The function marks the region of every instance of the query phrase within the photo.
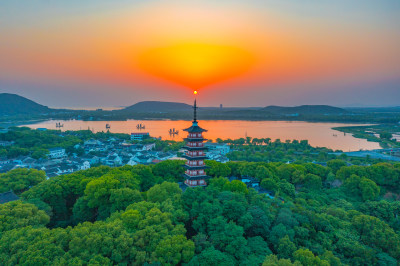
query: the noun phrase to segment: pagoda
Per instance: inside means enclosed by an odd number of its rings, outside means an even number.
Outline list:
[[[203,142],[207,140],[203,137],[203,133],[208,131],[198,126],[198,123],[196,117],[197,108],[195,99],[194,104],[194,119],[191,127],[183,130],[189,133],[188,134],[187,138],[184,138],[186,145],[183,147],[186,151],[183,157],[187,159],[185,166],[186,170],[184,175],[185,179],[185,184],[190,187],[207,186],[206,180],[208,177],[206,174],[205,169],[209,167],[205,165],[204,160],[208,158],[205,153],[206,148]]]

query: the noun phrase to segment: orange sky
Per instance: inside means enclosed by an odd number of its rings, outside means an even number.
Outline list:
[[[371,92],[378,87],[388,86],[387,93],[394,93],[400,77],[400,35],[398,28],[399,8],[394,1],[382,1],[380,5],[367,0],[361,8],[340,0],[333,6],[326,1],[310,6],[295,3],[283,4],[276,0],[267,5],[259,1],[244,3],[237,1],[216,3],[212,1],[172,1],[126,2],[115,4],[89,1],[84,4],[74,1],[62,4],[44,5],[39,1],[20,6],[12,1],[5,1],[0,8],[0,91],[14,91],[52,105],[46,96],[40,97],[40,93],[50,93],[48,97],[62,95],[72,99],[78,91],[82,94],[76,105],[102,105],[107,101],[114,105],[127,105],[139,100],[165,100],[188,101],[191,89],[199,89],[207,104],[217,104],[228,90],[235,94],[226,98],[226,105],[251,105],[261,106],[273,103],[295,105],[294,100],[284,95],[279,98],[279,91],[299,96],[306,94],[313,103],[328,103],[324,95],[335,95],[333,104],[341,104],[339,100],[344,91],[351,91],[352,95]],[[249,92],[253,93],[257,97],[250,97]],[[93,98],[94,93],[102,94]],[[59,101],[54,105],[64,105]]]

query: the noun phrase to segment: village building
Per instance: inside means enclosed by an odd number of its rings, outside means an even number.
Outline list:
[[[139,141],[149,138],[150,136],[148,132],[138,132],[134,133],[131,133],[131,140],[139,140]]]
[[[61,148],[57,147],[59,148],[50,148],[49,151],[48,157],[54,159],[58,159],[66,157],[66,153],[65,149]]]
[[[5,147],[13,145],[15,143],[12,141],[0,141],[0,146]]]
[[[228,144],[224,143],[218,143],[206,142],[205,145],[206,148],[207,146],[208,153],[216,154],[221,155],[225,155],[229,153],[230,151],[230,147]]]

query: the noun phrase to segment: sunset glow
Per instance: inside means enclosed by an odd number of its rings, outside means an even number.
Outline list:
[[[247,52],[239,48],[226,45],[219,45],[199,43],[185,43],[166,47],[150,49],[141,55],[139,64],[142,69],[150,74],[192,89],[198,89],[235,77],[249,70],[254,62],[253,56]]]
[[[400,21],[400,5],[398,1],[381,1],[364,0],[362,5],[342,0],[334,1],[320,1],[316,4],[296,0],[288,2],[284,1],[180,1],[174,0],[109,2],[101,0],[89,0],[84,3],[66,2],[53,2],[50,6],[39,0],[31,0],[28,4],[7,0],[0,3],[0,89],[7,91],[11,90],[35,99],[38,91],[42,92],[44,103],[53,106],[62,105],[65,98],[77,106],[129,105],[133,102],[145,100],[189,101],[193,91],[201,89],[202,102],[207,105],[239,106],[244,104],[254,106],[310,104],[357,105],[360,101],[378,105],[388,103],[395,104],[400,92],[397,85],[400,78],[400,35],[398,28]]]

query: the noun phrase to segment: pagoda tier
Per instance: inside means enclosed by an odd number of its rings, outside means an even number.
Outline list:
[[[186,169],[193,170],[206,169],[210,167],[206,165],[202,159],[200,160],[196,159],[198,160],[188,160],[184,166]]]

